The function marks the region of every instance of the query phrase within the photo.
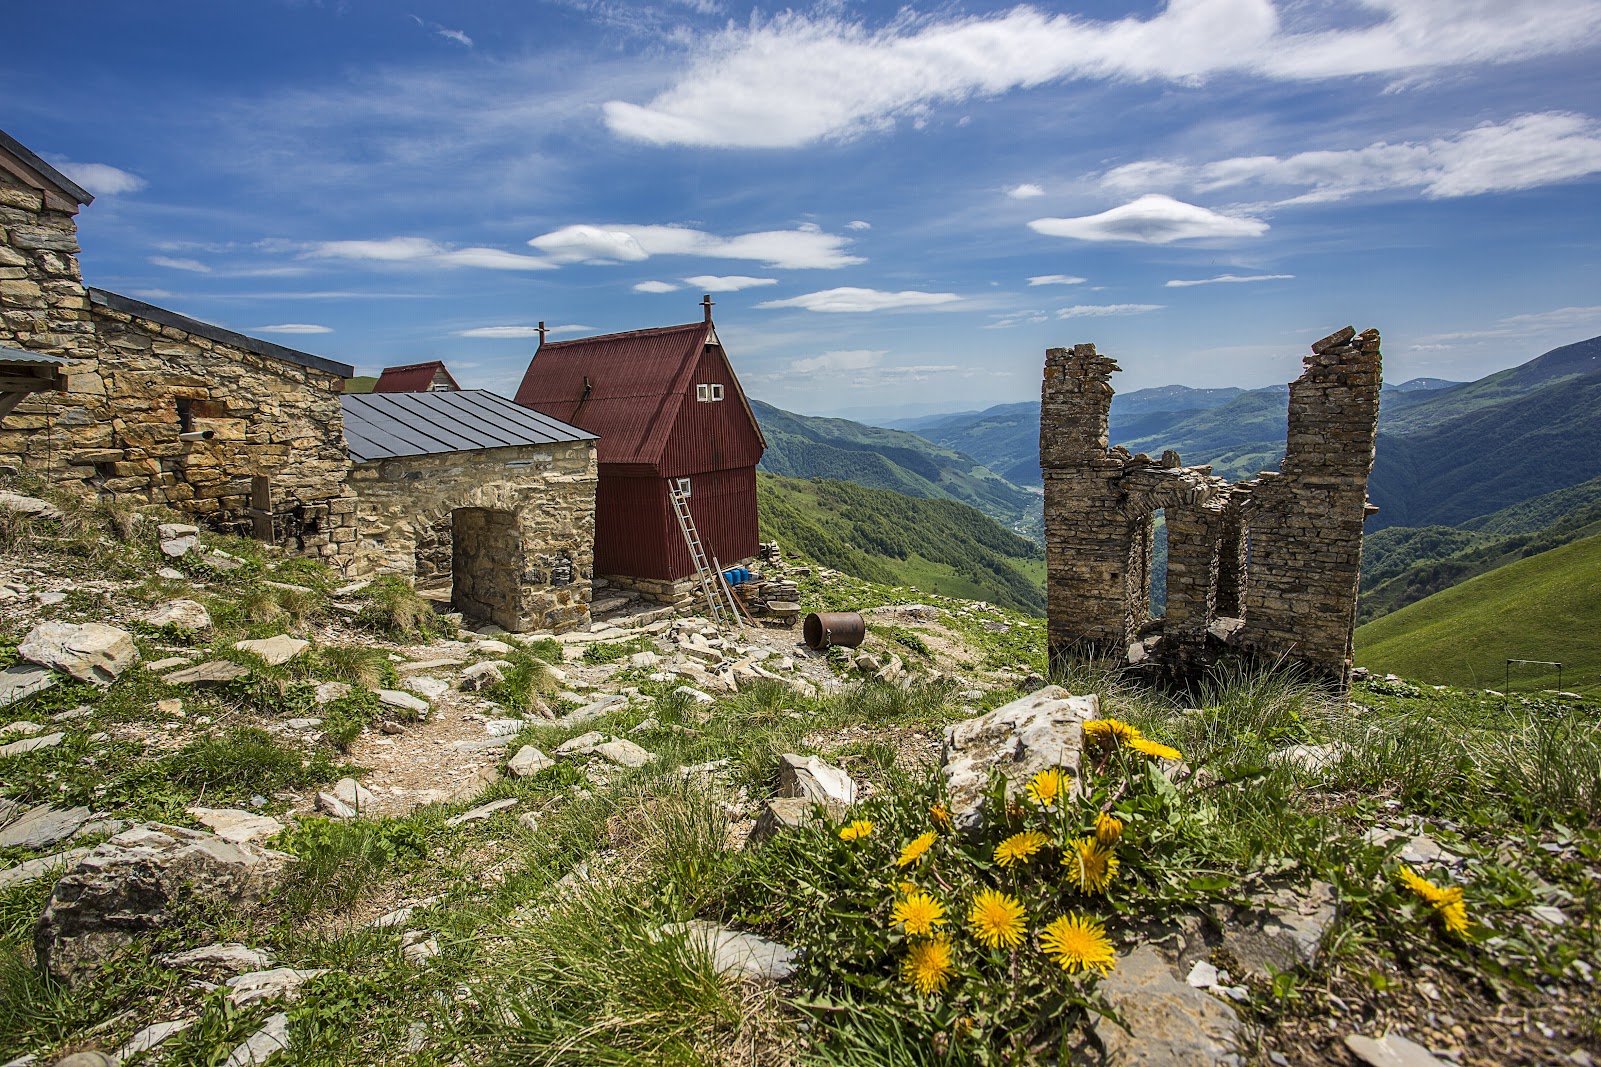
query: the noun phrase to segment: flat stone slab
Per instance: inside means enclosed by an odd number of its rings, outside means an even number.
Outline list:
[[[33,627],[18,647],[17,652],[22,659],[62,671],[81,681],[107,687],[128,667],[137,662],[139,655],[131,634],[119,628],[99,623],[72,624],[59,622],[45,622]]]
[[[250,674],[250,668],[241,664],[223,660],[213,660],[164,676],[162,680],[169,684],[210,685],[221,685],[241,678]]]
[[[471,821],[481,821],[489,818],[499,812],[518,805],[518,800],[514,798],[506,798],[487,803],[447,820],[445,825],[455,827]]]
[[[1447,1062],[1436,1057],[1422,1046],[1398,1034],[1391,1034],[1375,1039],[1356,1034],[1345,1036],[1344,1043],[1353,1054],[1372,1067],[1438,1067]]]
[[[273,837],[284,830],[284,824],[274,818],[238,809],[220,809],[200,807],[186,809],[190,815],[225,840],[236,842],[245,842]]]
[[[213,622],[206,608],[198,602],[186,599],[177,599],[164,604],[144,616],[145,623],[158,628],[168,628],[181,633],[193,634],[206,632],[213,628]]]
[[[601,717],[610,710],[624,703],[626,698],[616,695],[605,695],[582,707],[577,709],[562,717],[560,721],[564,725],[579,725]]]
[[[657,755],[627,739],[614,739],[593,747],[593,753],[618,766],[629,768],[638,768],[657,761]]]
[[[734,975],[780,981],[794,973],[796,953],[788,947],[753,934],[737,931],[703,920],[692,920],[688,922],[663,925],[662,932],[669,936],[684,936],[687,943],[707,952],[718,975]]]
[[[593,751],[595,747],[610,740],[609,736],[598,731],[590,731],[572,738],[558,745],[554,750],[558,758],[578,754],[587,754]]]
[[[15,847],[37,849],[48,847],[77,833],[90,818],[91,812],[87,807],[61,809],[41,804],[0,830],[0,847]]]
[[[0,491],[0,509],[14,514],[51,520],[60,520],[64,515],[57,506],[47,501],[34,497],[7,491]]]
[[[160,962],[166,966],[214,971],[224,971],[236,974],[263,972],[272,965],[271,955],[264,950],[252,949],[240,943],[219,943],[160,956]]]
[[[450,683],[432,676],[421,675],[407,678],[403,683],[407,689],[429,701],[437,700],[447,694],[452,688]]]
[[[189,1017],[181,1019],[153,1024],[140,1030],[114,1053],[113,1059],[120,1063],[157,1047],[172,1037],[191,1027],[198,1017]]]
[[[1097,1016],[1092,1025],[1105,1046],[1110,1063],[1138,1063],[1144,1067],[1238,1067],[1242,1062],[1244,1028],[1234,1011],[1218,998],[1181,980],[1153,947],[1145,944],[1119,959],[1100,988],[1111,1006],[1121,1013],[1130,1030]]]
[[[267,639],[244,640],[234,643],[234,648],[257,656],[269,665],[277,666],[288,662],[301,654],[310,647],[310,642],[281,634]]]
[[[0,671],[0,707],[6,707],[36,693],[42,692],[56,684],[57,678],[49,668],[36,664],[17,664]]]
[[[279,1051],[287,1050],[289,1046],[288,1017],[286,1013],[277,1013],[267,1019],[261,1030],[231,1052],[223,1067],[251,1067],[266,1063],[269,1058]]]
[[[64,734],[60,732],[55,732],[50,734],[28,737],[0,746],[0,758],[14,756],[39,749],[55,747],[64,739]]]
[[[225,983],[231,991],[228,995],[229,1000],[237,1006],[243,1006],[261,1001],[278,998],[288,1001],[298,999],[299,987],[307,980],[328,973],[326,969],[273,968],[268,970],[254,971],[231,978]]]
[[[857,798],[857,785],[848,773],[816,756],[806,756],[791,753],[780,756],[777,796],[789,798],[801,798],[834,809],[842,809],[855,803]]]
[[[509,762],[507,769],[512,776],[522,778],[531,777],[554,765],[555,761],[533,746],[524,744]]]
[[[9,868],[0,871],[0,889],[40,880],[55,871],[75,862],[93,850],[89,848],[77,848],[28,860]]]
[[[390,706],[414,712],[420,715],[425,715],[429,710],[430,706],[428,702],[408,693],[387,689],[377,689],[376,695],[380,702]]]

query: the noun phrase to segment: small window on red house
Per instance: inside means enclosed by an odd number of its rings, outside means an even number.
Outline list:
[[[708,402],[710,399],[710,385],[703,383],[697,385],[697,402]]]
[[[724,385],[714,383],[709,386],[711,401],[720,401],[724,399],[725,391]]]
[[[679,492],[683,497],[687,498],[691,496],[691,479],[687,478],[677,479],[677,487]]]

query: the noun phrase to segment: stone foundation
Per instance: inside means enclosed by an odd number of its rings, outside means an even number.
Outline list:
[[[515,632],[542,630],[561,632],[588,626],[594,528],[595,452],[592,441],[542,446],[523,446],[390,459],[355,465],[350,475],[360,536],[355,563],[357,573],[386,573],[434,581],[450,576],[457,610]],[[442,571],[437,562],[443,555],[450,561]]]
[[[1349,676],[1364,518],[1372,511],[1365,496],[1374,454],[1381,375],[1380,335],[1371,329],[1358,337],[1350,327],[1314,344],[1302,377],[1291,385],[1288,445],[1282,469],[1233,486],[1204,467],[1184,467],[1176,451],[1157,459],[1107,446],[1112,373],[1120,368],[1089,345],[1048,350],[1042,392],[1041,445],[1048,575],[1048,643],[1053,666],[1082,655],[1113,659],[1172,683],[1187,684],[1225,655],[1295,664],[1344,688]],[[1153,515],[1163,510],[1169,543],[1165,618],[1150,618],[1149,600]]]

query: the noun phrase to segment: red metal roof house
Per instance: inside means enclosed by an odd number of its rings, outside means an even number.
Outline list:
[[[704,321],[560,342],[541,342],[514,399],[519,403],[599,436],[594,574],[658,594],[670,592],[637,582],[670,584],[694,575],[694,567],[668,497],[668,478],[688,489],[688,503],[707,554],[727,566],[756,555],[758,543],[756,467],[766,447],[764,438],[711,321],[709,296]]]
[[[436,360],[409,365],[385,368],[371,390],[374,393],[411,393],[459,391],[460,387],[442,361]]]

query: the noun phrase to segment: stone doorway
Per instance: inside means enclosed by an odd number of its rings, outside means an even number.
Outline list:
[[[520,577],[523,572],[523,549],[517,517],[513,512],[488,508],[467,507],[454,510],[450,517],[450,561],[451,599],[456,609],[469,618],[490,621],[514,633],[524,628],[520,608]]]

